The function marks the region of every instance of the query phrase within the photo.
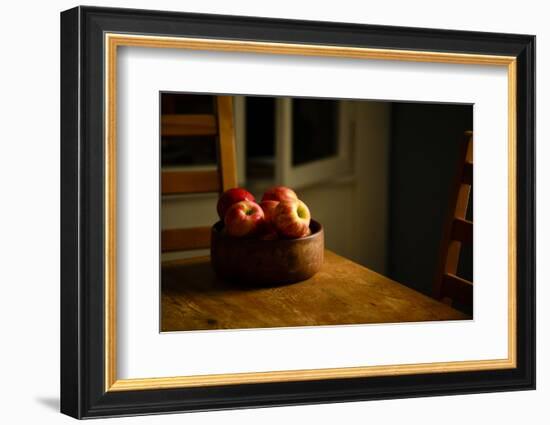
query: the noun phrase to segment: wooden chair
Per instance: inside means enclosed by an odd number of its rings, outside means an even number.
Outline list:
[[[218,165],[216,170],[200,171],[163,171],[161,175],[161,192],[163,196],[183,194],[217,192],[221,193],[224,191],[237,186],[237,181],[233,113],[232,96],[215,96],[215,114],[192,115],[174,114],[163,115],[161,119],[161,135],[166,136],[216,136],[217,141]],[[170,229],[163,230],[161,234],[161,252],[183,251],[208,248],[210,244],[210,226],[192,228]]]
[[[457,271],[460,254],[463,244],[473,244],[473,222],[466,220],[466,213],[468,206],[471,188],[473,183],[473,133],[469,131],[464,134],[460,147],[459,164],[452,186],[448,212],[445,221],[439,260],[434,281],[434,297],[445,301],[450,304],[458,304],[463,309],[471,311],[473,303],[473,283],[458,276]]]

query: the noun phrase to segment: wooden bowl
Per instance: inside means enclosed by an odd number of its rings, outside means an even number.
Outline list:
[[[223,222],[218,222],[212,227],[211,236],[211,260],[213,268],[219,277],[223,279],[254,286],[266,286],[298,282],[309,278],[319,271],[323,263],[324,247],[324,232],[321,224],[311,219],[310,228],[312,233],[307,237],[296,239],[263,240],[232,237],[222,232]]]

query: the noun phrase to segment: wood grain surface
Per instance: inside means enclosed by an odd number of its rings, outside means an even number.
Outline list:
[[[327,250],[324,264],[320,272],[308,280],[284,286],[259,288],[224,282],[216,277],[211,267],[209,256],[169,262],[162,264],[161,331],[168,331],[258,328],[375,323],[390,323],[420,321],[458,320],[471,319],[471,317]]]

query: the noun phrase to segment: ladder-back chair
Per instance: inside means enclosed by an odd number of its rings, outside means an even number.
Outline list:
[[[214,114],[202,114],[198,115],[184,114],[167,114],[161,116],[161,136],[215,136],[217,145],[217,169],[203,171],[162,171],[161,176],[161,191],[163,196],[172,195],[215,192],[221,193],[229,189],[237,186],[236,162],[234,132],[232,96],[215,96]],[[170,229],[161,230],[161,252],[183,251],[210,248],[210,226],[190,228]]]
[[[473,301],[473,283],[461,277],[457,276],[457,272],[461,249],[464,244],[473,245],[473,222],[466,219],[466,215],[473,181],[473,133],[469,131],[464,134],[460,147],[457,171],[452,184],[448,211],[445,219],[443,235],[439,251],[440,255],[434,282],[434,297],[445,301],[451,304],[457,304],[466,310],[472,311]]]

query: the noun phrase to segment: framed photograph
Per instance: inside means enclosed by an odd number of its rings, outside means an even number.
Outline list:
[[[535,173],[534,130],[535,36],[87,7],[78,7],[61,13],[61,190],[62,194],[61,363],[61,412],[80,418],[535,389]]]

